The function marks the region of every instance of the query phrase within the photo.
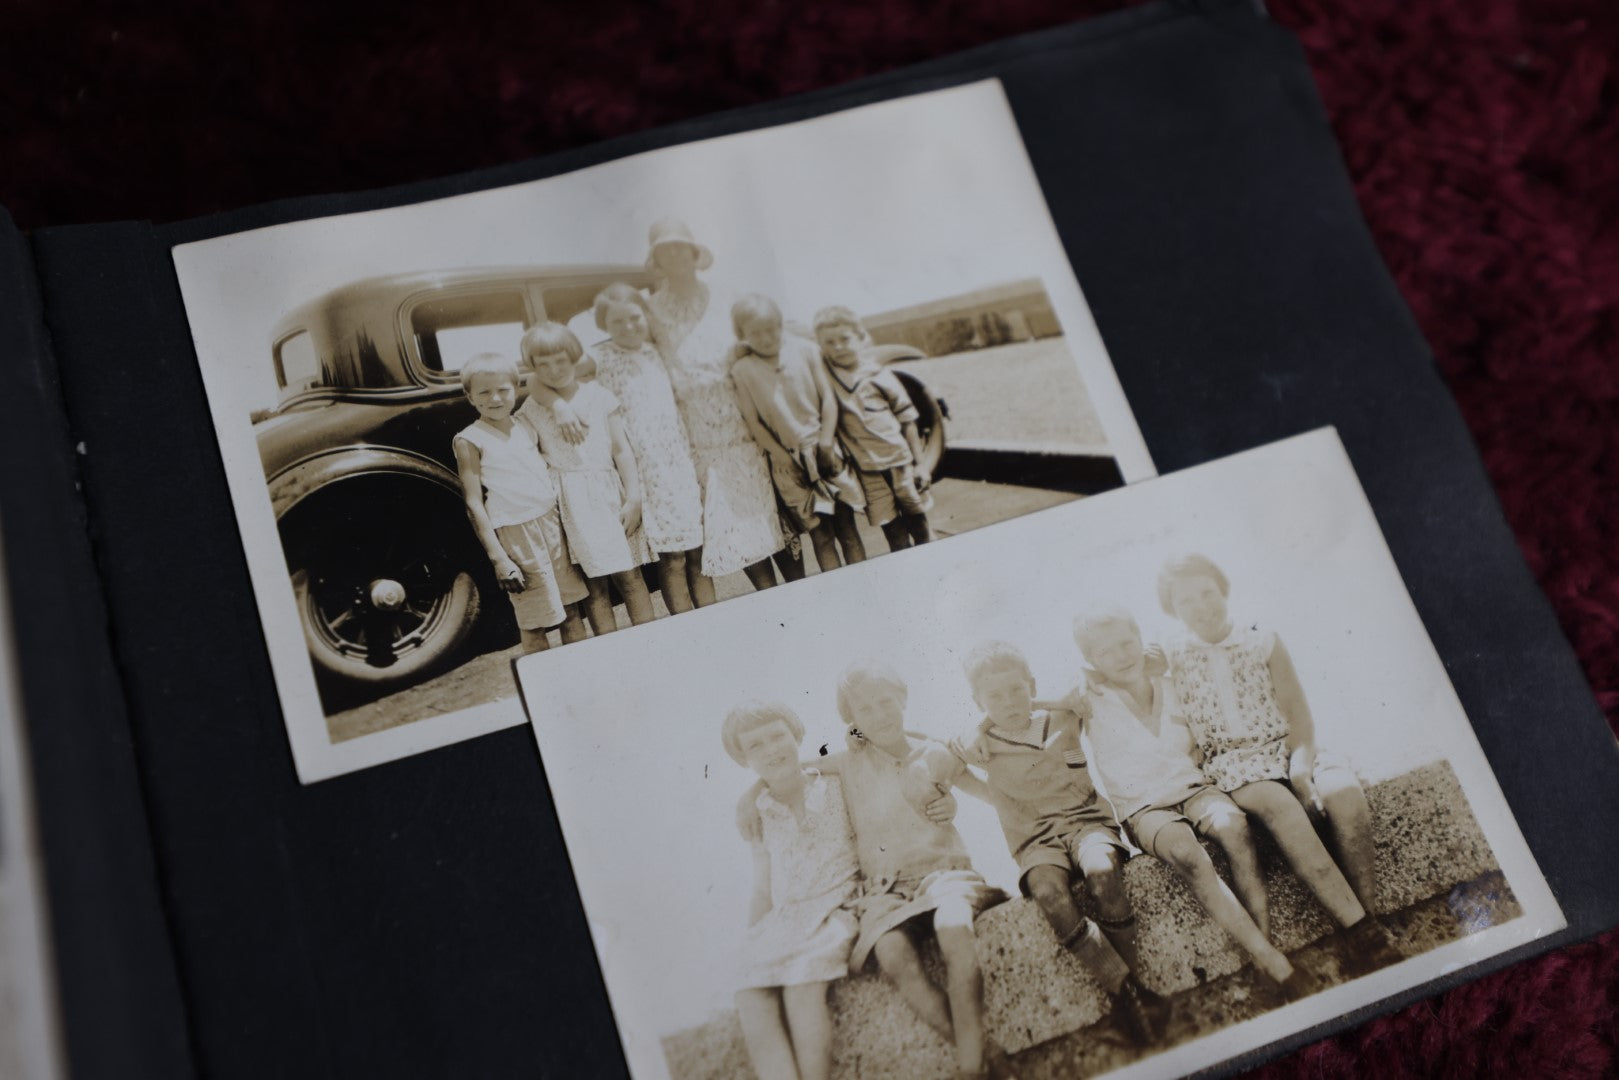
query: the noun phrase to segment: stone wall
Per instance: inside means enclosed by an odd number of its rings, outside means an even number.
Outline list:
[[[1058,947],[1036,905],[1019,898],[991,909],[976,921],[979,954],[984,973],[987,1020],[993,1039],[1013,1053],[1091,1026],[1107,1011],[1105,996],[1073,957]],[[1441,761],[1368,787],[1378,845],[1379,913],[1396,913],[1498,869],[1449,765]],[[1137,914],[1143,983],[1165,995],[1182,994],[1239,971],[1247,958],[1205,914],[1182,882],[1154,858],[1137,856],[1125,866],[1124,879]],[[882,976],[867,974],[842,980],[830,991],[836,1031],[834,1076],[842,1078],[949,1076],[953,1066],[948,1047],[912,1014]],[[728,1014],[663,1040],[671,1074],[678,1080],[751,1078],[736,1016]],[[1269,886],[1273,943],[1290,953],[1330,934],[1337,927],[1272,850],[1260,845]],[[1224,860],[1210,848],[1223,872]]]

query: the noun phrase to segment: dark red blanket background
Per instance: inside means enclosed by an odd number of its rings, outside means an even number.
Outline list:
[[[282,196],[384,185],[512,160],[689,116],[818,87],[1120,5],[1106,0],[928,4],[918,0],[580,2],[484,5],[310,5],[308,11],[266,2],[130,8],[14,0],[0,7],[0,200],[24,228],[125,218],[171,220]],[[1519,540],[1613,723],[1619,719],[1619,77],[1619,7],[1606,0],[1412,0],[1275,0],[1272,15],[1302,38],[1374,234],[1461,404]],[[1610,935],[1448,993],[1266,1067],[1261,1075],[1607,1075],[1619,1072],[1619,935]],[[1615,837],[1591,837],[1592,858],[1613,858]]]

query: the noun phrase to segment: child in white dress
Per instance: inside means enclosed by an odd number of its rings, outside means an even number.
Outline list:
[[[531,429],[513,416],[520,378],[515,365],[497,354],[480,354],[470,359],[460,371],[461,386],[479,418],[456,435],[452,445],[469,517],[500,584],[511,600],[525,652],[548,648],[547,629],[560,626],[564,643],[586,636],[576,604],[586,596],[585,584],[570,561],[557,511],[557,497]]]
[[[832,1026],[826,991],[831,981],[846,973],[857,926],[851,909],[858,889],[858,866],[855,842],[839,779],[801,766],[798,753],[805,731],[797,715],[786,706],[760,703],[741,706],[725,716],[721,739],[731,758],[756,772],[763,784],[754,802],[758,815],[758,837],[747,837],[754,857],[754,883],[749,926],[743,942],[744,968],[736,1003],[749,1056],[757,1076],[823,1080],[830,1074]]]
[[[541,384],[568,403],[587,424],[585,440],[574,444],[562,436],[554,413],[530,398],[518,412],[535,429],[545,458],[556,475],[561,523],[571,551],[586,579],[590,623],[598,635],[616,629],[608,581],[617,585],[632,624],[648,623],[653,617],[650,598],[639,568],[649,558],[641,527],[641,484],[636,462],[623,429],[618,401],[599,384],[578,382],[577,365],[584,351],[571,331],[557,323],[543,323],[529,329],[522,339],[523,360]]]

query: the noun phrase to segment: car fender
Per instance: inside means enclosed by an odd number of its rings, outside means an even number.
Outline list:
[[[334,484],[359,478],[381,476],[407,477],[433,482],[459,497],[461,491],[459,478],[440,463],[422,455],[398,448],[361,444],[334,448],[301,458],[269,480],[272,508],[278,521],[309,496]]]

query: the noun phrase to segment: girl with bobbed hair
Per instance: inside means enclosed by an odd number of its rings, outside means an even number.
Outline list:
[[[1264,823],[1305,880],[1356,938],[1358,951],[1396,960],[1384,930],[1370,913],[1376,903],[1375,844],[1366,793],[1346,760],[1317,748],[1313,715],[1289,653],[1278,634],[1250,623],[1236,624],[1228,613],[1229,579],[1217,564],[1202,554],[1190,553],[1166,561],[1158,577],[1158,595],[1164,611],[1182,623],[1188,633],[1167,652],[1173,687],[1203,757],[1202,770],[1248,814]],[[1308,817],[1325,818],[1334,841],[1336,862],[1322,845]]]
[[[728,755],[760,777],[745,799],[758,819],[753,833],[743,832],[754,859],[754,882],[748,926],[743,935],[743,967],[735,1000],[749,1058],[758,1077],[825,1080],[831,1070],[832,1024],[826,993],[831,982],[845,974],[857,926],[852,908],[858,889],[858,865],[854,838],[839,779],[800,765],[798,754],[804,735],[804,724],[787,705],[753,701],[732,710],[723,721],[721,738]]]

